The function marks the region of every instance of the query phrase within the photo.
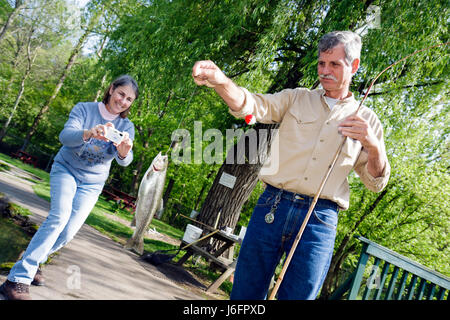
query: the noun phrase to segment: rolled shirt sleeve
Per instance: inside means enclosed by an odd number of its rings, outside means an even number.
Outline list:
[[[374,192],[380,192],[385,188],[388,183],[390,175],[391,168],[389,163],[386,158],[384,168],[381,176],[375,178],[368,172],[367,165],[367,160],[365,163],[361,164],[355,166],[355,171],[359,176],[364,185],[370,190]]]
[[[365,186],[370,190],[374,192],[379,192],[383,190],[387,184],[390,176],[391,167],[386,156],[384,160],[385,166],[380,177],[373,177],[368,171],[367,164],[368,166],[368,153],[363,148],[355,164],[354,170],[358,175]],[[369,121],[370,125],[376,136],[382,149],[382,154],[386,155],[384,142],[383,135],[383,131],[382,126],[379,120],[373,112],[371,112],[367,109],[363,109],[363,116]]]
[[[257,122],[270,124],[271,123],[280,123],[289,107],[290,107],[302,92],[302,88],[292,89],[286,89],[274,94],[267,94],[251,93],[245,88],[241,87],[245,95],[244,103],[242,109],[238,111],[229,110],[230,114],[237,118],[243,118],[248,115],[251,114],[255,116]]]
[[[70,147],[76,147],[84,144],[86,142],[83,140],[84,126],[84,120],[87,116],[85,110],[80,103],[77,103],[71,111],[68,120],[65,124],[63,129],[59,135],[59,139],[62,145]]]

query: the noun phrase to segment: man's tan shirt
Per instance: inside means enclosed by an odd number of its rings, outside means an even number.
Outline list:
[[[305,88],[287,89],[274,94],[258,94],[250,93],[247,89],[242,88],[245,94],[245,100],[243,108],[239,112],[229,111],[234,117],[242,118],[250,114],[254,115],[257,121],[263,123],[280,123],[279,132],[279,167],[278,172],[272,175],[260,175],[260,179],[264,182],[279,188],[313,197],[316,193],[341,142],[342,136],[338,131],[338,124],[356,111],[358,104],[352,95],[348,98],[338,101],[331,110],[326,102],[323,89],[310,90]],[[333,200],[345,211],[349,206],[349,187],[347,177],[353,168],[366,187],[375,192],[379,192],[387,185],[390,173],[390,166],[387,159],[385,167],[381,176],[376,178],[372,177],[367,170],[368,153],[362,147],[359,141],[348,138],[336,163],[322,191],[320,198]],[[358,114],[368,121],[384,150],[383,132],[382,125],[374,112],[363,106]],[[270,158],[273,158],[276,151],[272,150]]]

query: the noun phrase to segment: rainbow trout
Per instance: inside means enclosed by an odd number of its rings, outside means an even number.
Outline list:
[[[138,193],[137,202],[134,220],[136,227],[132,237],[127,242],[125,246],[126,249],[131,249],[142,255],[144,250],[144,236],[155,214],[162,209],[163,203],[162,198],[168,163],[168,156],[166,155],[162,156],[160,152],[153,160],[141,181]]]

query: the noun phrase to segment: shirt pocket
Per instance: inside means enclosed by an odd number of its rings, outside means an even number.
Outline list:
[[[306,112],[297,108],[290,108],[286,114],[280,127],[280,139],[291,141],[302,145],[306,144],[310,144],[314,142],[317,138],[319,134],[321,126],[318,115],[311,112]]]

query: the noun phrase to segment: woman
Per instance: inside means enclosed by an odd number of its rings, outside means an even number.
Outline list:
[[[81,227],[97,201],[109,173],[112,160],[115,159],[120,166],[128,166],[133,160],[132,148],[134,137],[134,125],[127,117],[130,107],[134,100],[138,98],[138,87],[135,80],[128,75],[124,75],[114,80],[106,91],[102,103],[93,102],[79,103],[73,108],[65,125],[59,136],[62,146],[55,158],[50,174],[51,209],[46,219],[33,237],[21,259],[12,268],[6,281],[0,288],[7,299],[17,300],[30,299],[29,288],[30,284],[43,285],[43,278],[38,265],[45,262],[50,254],[54,253],[68,243],[75,235]],[[105,138],[105,132],[110,128],[114,128],[124,133],[122,141],[118,144],[112,142]]]

